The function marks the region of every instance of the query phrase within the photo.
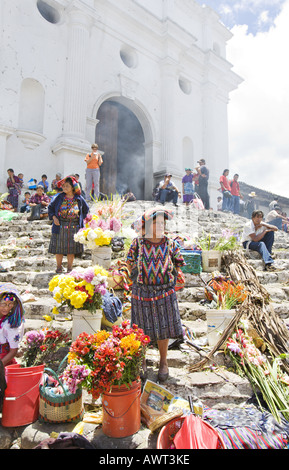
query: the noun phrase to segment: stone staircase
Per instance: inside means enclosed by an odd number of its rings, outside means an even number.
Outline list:
[[[13,282],[25,298],[25,330],[36,329],[48,324],[43,319],[43,315],[50,315],[55,302],[48,288],[48,283],[55,274],[56,265],[54,256],[47,253],[51,232],[51,223],[46,220],[28,222],[25,215],[20,215],[17,219],[0,224],[0,244],[2,251],[0,262],[6,267],[8,272],[0,274],[0,282]],[[206,371],[190,373],[190,368],[194,363],[199,362],[206,351],[200,352],[184,343],[176,348],[170,349],[168,357],[170,376],[165,387],[176,395],[186,399],[189,395],[200,398],[206,405],[220,409],[228,407],[241,405],[253,395],[249,382],[229,370],[231,364],[221,351],[214,356],[214,363],[209,363]],[[277,272],[263,272],[263,265],[257,254],[248,255],[250,264],[255,268],[258,278],[270,294],[275,310],[285,322],[289,321],[289,266],[288,235],[283,232],[277,232],[275,240],[274,248],[276,266],[283,269]],[[204,232],[212,234],[212,239],[217,239],[223,229],[233,229],[241,231],[246,219],[234,215],[211,211],[198,211],[181,206],[177,208],[172,207],[175,213],[174,219],[167,224],[168,231],[191,235]],[[201,275],[186,274],[186,288],[178,293],[179,307],[183,324],[193,332],[199,345],[205,345],[207,332],[205,307],[199,303],[204,297],[204,284],[210,277],[210,273],[201,273]],[[151,202],[137,202],[125,204],[124,210],[127,222],[135,220],[145,209],[152,206]],[[150,347],[147,354],[148,372],[148,379],[157,382],[158,352],[156,348]],[[125,441],[127,448],[150,448],[149,437],[147,430],[142,429],[143,437],[135,436]],[[11,447],[12,434],[0,426],[0,448]],[[59,317],[53,322],[52,327],[71,332],[72,321]],[[74,266],[91,266],[91,254],[86,250],[81,258],[76,258]],[[124,448],[122,447],[110,447],[110,440],[98,433],[98,448]],[[30,439],[23,434],[21,447],[32,447],[37,444],[35,437]],[[114,292],[123,300],[123,291]],[[71,425],[66,425],[61,430],[72,430]],[[90,397],[84,395],[86,404],[90,402]],[[47,434],[51,432],[49,425],[40,425],[47,427]],[[7,444],[7,432],[10,437],[10,445]],[[3,247],[9,246],[8,251],[3,251]],[[123,256],[121,252],[113,257]],[[34,299],[29,301],[29,296]]]

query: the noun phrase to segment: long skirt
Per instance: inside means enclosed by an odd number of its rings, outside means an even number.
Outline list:
[[[8,202],[12,205],[14,209],[17,209],[18,207],[18,202],[19,194],[16,188],[10,188],[9,191],[9,196],[7,198]]]
[[[83,251],[83,245],[79,243],[74,241],[74,236],[79,230],[79,221],[74,219],[71,220],[67,219],[60,219],[60,231],[58,234],[52,233],[52,234],[48,250],[49,253],[54,254],[60,254],[64,255],[73,254],[81,254]]]
[[[132,285],[131,306],[131,323],[143,329],[145,334],[150,336],[152,342],[165,339],[182,337],[183,333],[177,298],[175,290],[173,285],[169,284],[158,286],[147,286],[136,283]]]

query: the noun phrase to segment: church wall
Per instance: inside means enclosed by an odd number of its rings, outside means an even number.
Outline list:
[[[0,192],[5,185],[7,168],[14,167],[15,173],[23,172],[26,181],[32,177],[40,179],[42,173],[46,173],[50,183],[56,172],[78,172],[84,184],[85,165],[83,159],[95,137],[98,109],[105,100],[115,99],[135,113],[144,131],[148,183],[145,197],[150,195],[153,184],[167,171],[171,171],[178,185],[191,158],[190,166],[195,167],[198,158],[205,157],[211,170],[212,182],[228,162],[227,109],[228,93],[238,85],[238,80],[232,73],[225,59],[226,42],[231,34],[219,23],[217,15],[210,9],[205,9],[192,0],[93,0],[73,3],[67,0],[46,0],[59,9],[60,21],[56,24],[49,23],[41,16],[34,1],[4,0],[3,13],[1,59],[4,65],[3,81],[0,85],[0,150]],[[27,88],[34,97],[30,104],[20,93],[24,80]],[[37,103],[43,111],[43,123],[39,109],[39,119],[33,121],[31,114]],[[78,50],[71,48],[71,40],[75,40]],[[78,26],[78,7],[82,10]],[[78,47],[77,34],[82,38]],[[21,103],[27,103],[21,110]]]

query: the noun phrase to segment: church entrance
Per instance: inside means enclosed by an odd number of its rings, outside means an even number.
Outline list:
[[[108,100],[101,105],[96,116],[99,122],[96,128],[96,143],[98,143],[99,149],[104,152],[100,180],[100,191],[105,194],[110,198],[112,194],[124,194],[129,191],[134,193],[137,199],[143,200],[145,192],[145,153],[144,144],[145,140],[143,130],[135,114],[122,104],[116,101]]]

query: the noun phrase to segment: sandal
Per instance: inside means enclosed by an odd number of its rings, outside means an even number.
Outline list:
[[[61,267],[59,268],[57,268],[56,271],[57,274],[61,274],[63,272],[63,268]]]
[[[169,376],[169,372],[164,373],[158,372],[158,381],[164,383],[162,382],[166,382],[167,381]]]

